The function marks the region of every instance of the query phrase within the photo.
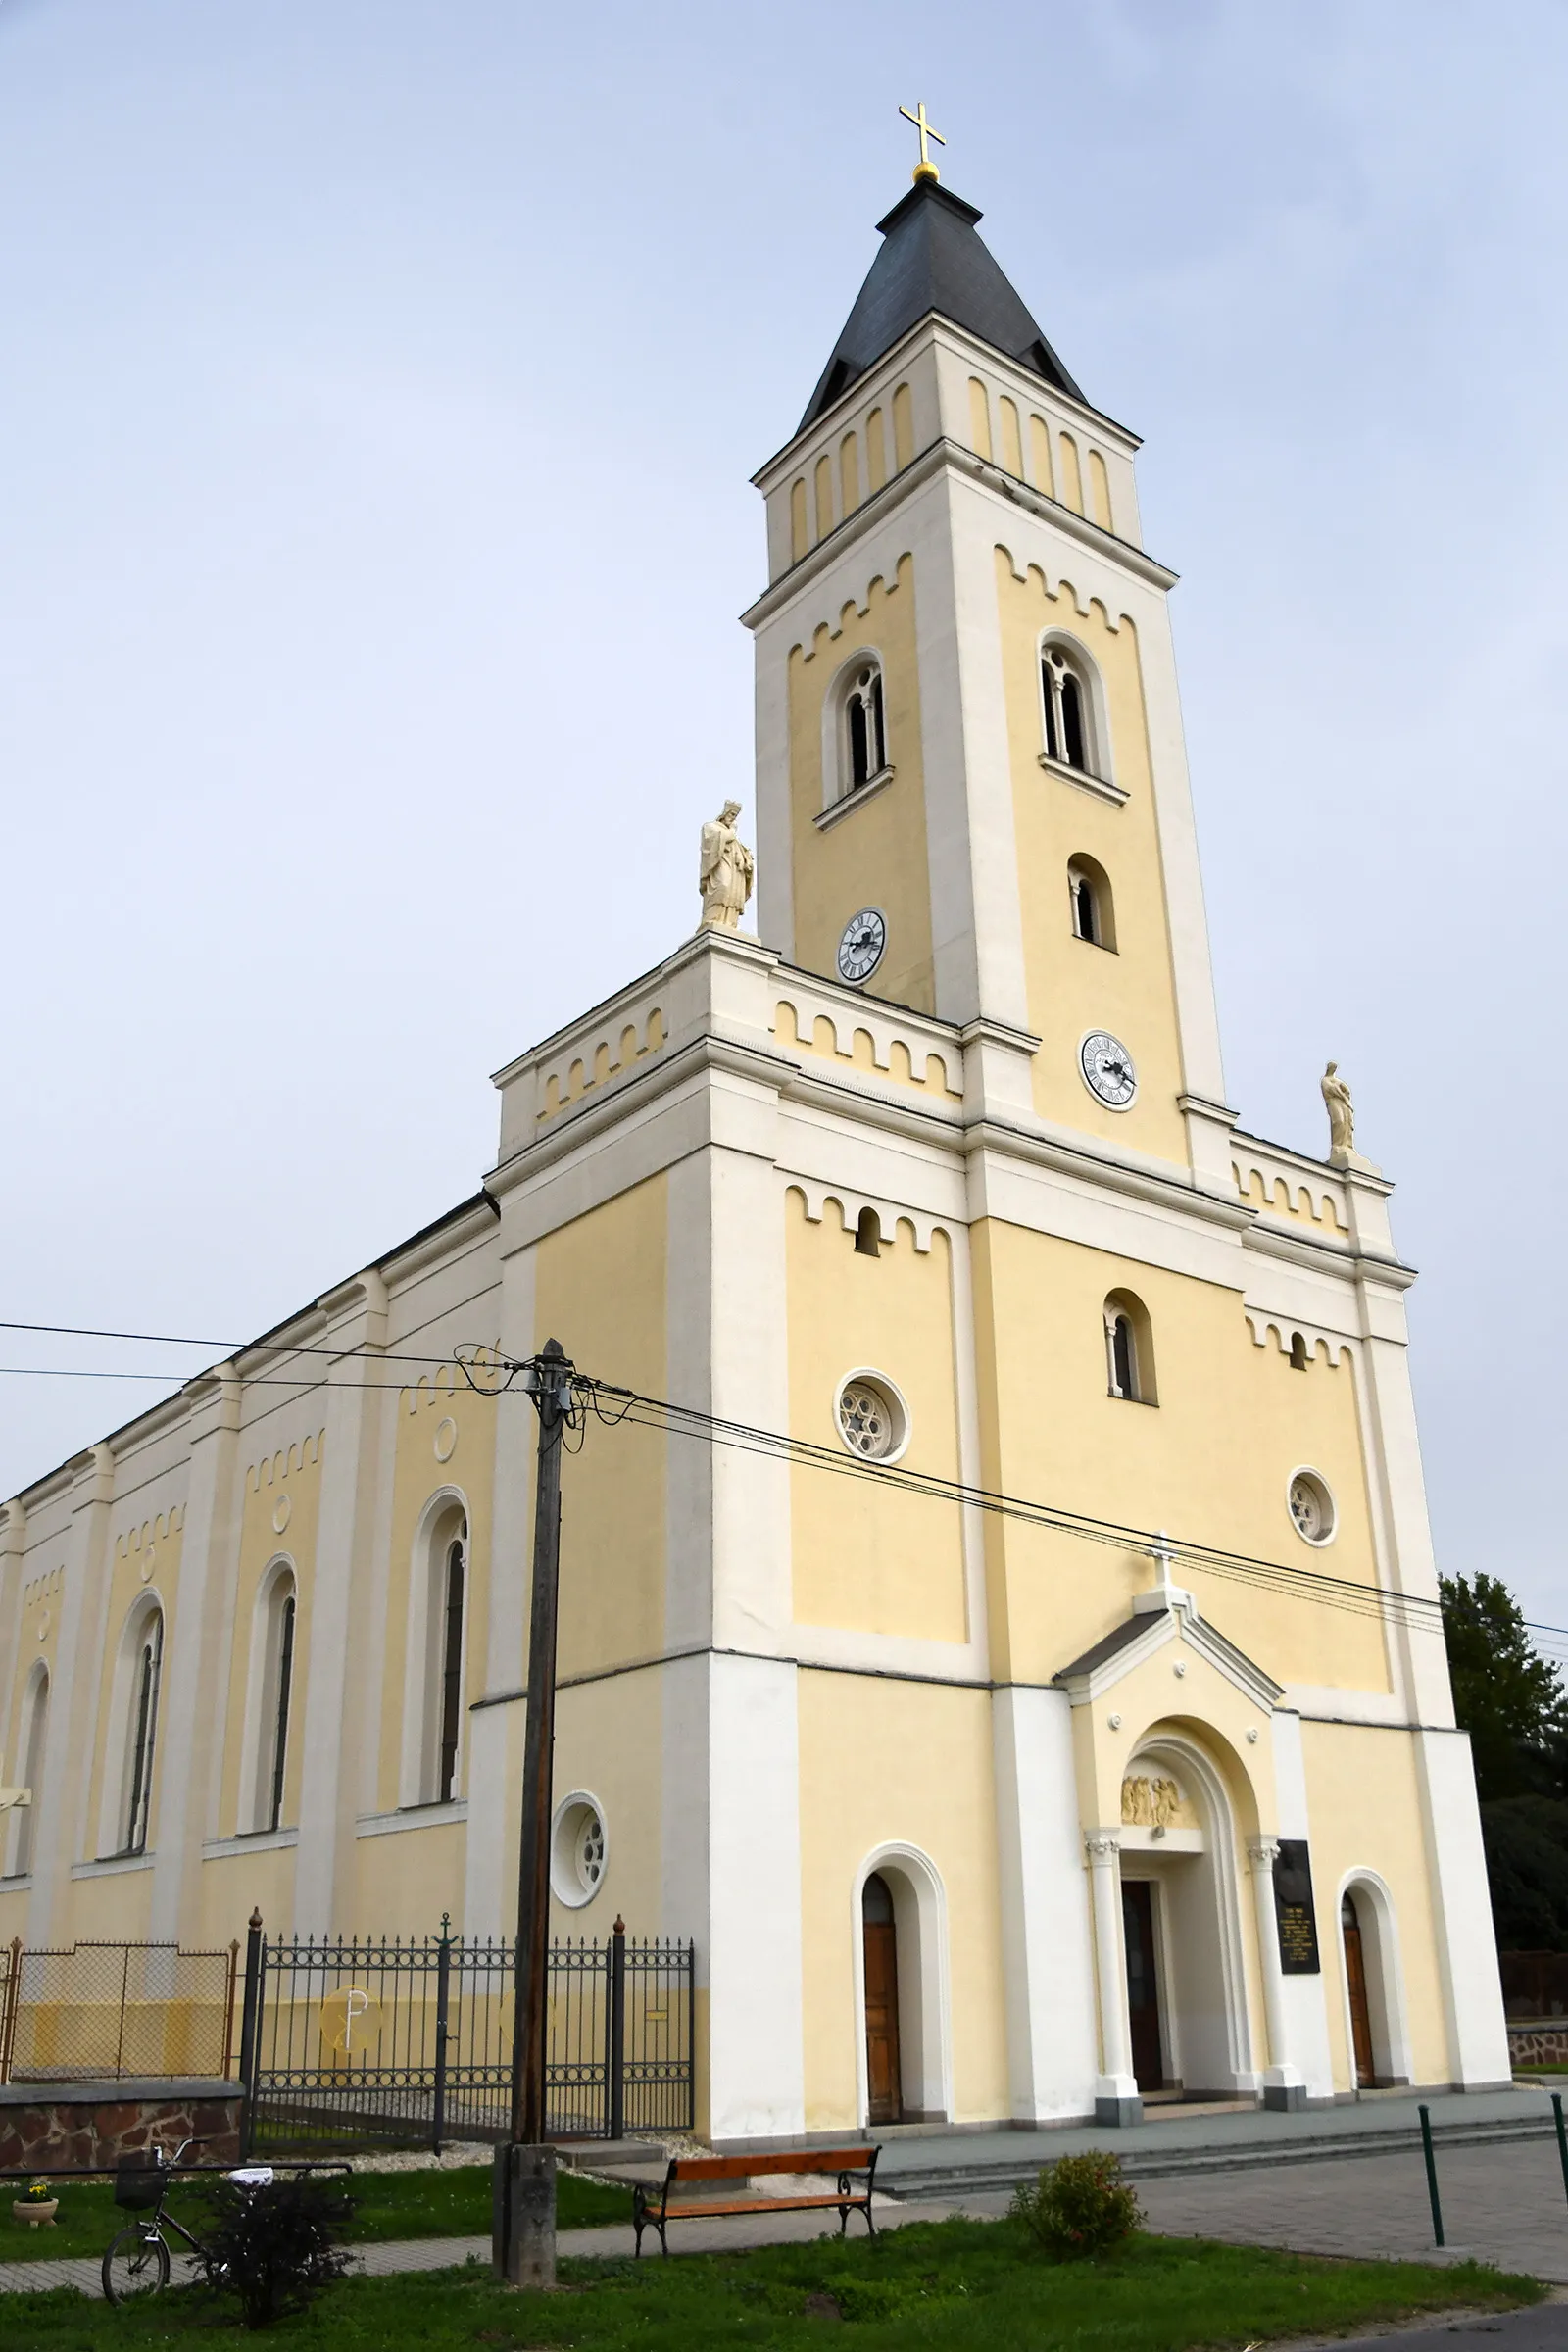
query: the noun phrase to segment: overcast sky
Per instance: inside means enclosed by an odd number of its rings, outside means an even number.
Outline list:
[[[1568,14],[1559,1],[1097,0],[1082,5],[600,6],[580,13],[504,0],[0,0],[0,756],[6,963],[0,1297],[7,1317],[239,1340],[267,1327],[474,1190],[495,1150],[494,1067],[671,949],[695,921],[694,828],[733,789],[751,825],[751,647],[735,616],[763,583],[762,513],[747,477],[793,430],[913,160],[897,106],[922,97],[949,142],[942,169],[1092,402],[1138,430],[1147,544],[1184,575],[1173,600],[1232,1102],[1249,1129],[1315,1152],[1327,1143],[1317,1076],[1334,1053],[1356,1089],[1358,1144],[1396,1180],[1396,1238],[1423,1277],[1411,1299],[1415,1377],[1441,1563],[1503,1574],[1538,1617],[1568,1626],[1560,1502],[1564,1285],[1564,597]],[[119,1382],[4,1380],[0,1494],[19,1489],[160,1393]],[[8,1336],[5,1363],[194,1368],[208,1356]]]

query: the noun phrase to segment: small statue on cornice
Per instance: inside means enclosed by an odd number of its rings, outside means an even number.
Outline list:
[[[703,824],[699,885],[704,906],[699,928],[738,932],[742,913],[752,894],[755,877],[755,855],[739,838],[734,826],[742,805],[729,799],[716,818]]]
[[[1330,1123],[1329,1162],[1332,1166],[1376,1174],[1378,1169],[1354,1150],[1354,1108],[1349,1085],[1338,1073],[1338,1062],[1330,1059],[1321,1082],[1321,1089]]]

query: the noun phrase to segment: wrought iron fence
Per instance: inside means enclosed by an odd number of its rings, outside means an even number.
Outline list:
[[[505,1940],[441,1936],[422,1938],[268,1938],[253,1919],[246,1973],[241,2060],[249,2148],[388,2144],[442,2146],[452,2140],[505,2138],[510,2123],[515,1946]],[[694,2120],[692,2001],[694,1947],[676,1940],[629,1941],[619,1921],[606,1940],[563,1939],[551,1943],[546,2054],[547,2126],[552,2136],[618,2138],[628,2132],[691,2130]]]
[[[227,2077],[233,2056],[233,2025],[238,1943],[225,1949],[187,1951],[172,1943],[78,1942],[70,1947],[28,1947],[16,1940],[0,1957],[0,2081],[48,2082],[136,2078]]]

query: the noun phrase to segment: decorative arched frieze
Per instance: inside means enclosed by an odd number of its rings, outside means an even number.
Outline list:
[[[1115,612],[1102,596],[1082,591],[1077,583],[1064,572],[1057,572],[1054,586],[1043,564],[1033,557],[1021,563],[1009,547],[998,540],[995,552],[1005,559],[1014,579],[1021,585],[1027,585],[1031,575],[1037,579],[1046,598],[1053,603],[1059,603],[1064,597],[1079,619],[1089,620],[1097,613],[1107,631],[1118,635],[1123,627],[1135,628],[1133,616],[1125,612]]]
[[[264,1485],[271,1486],[299,1473],[309,1466],[318,1466],[325,1435],[324,1427],[317,1432],[309,1433],[301,1440],[292,1441],[284,1447],[249,1466],[246,1472],[246,1485],[249,1491],[259,1493]]]
[[[910,1234],[916,1252],[929,1254],[934,1234],[940,1231],[951,1244],[954,1235],[947,1219],[875,1196],[860,1194],[843,1186],[822,1184],[793,1176],[785,1190],[801,1199],[808,1223],[822,1223],[829,1202],[837,1208],[846,1236],[853,1241],[864,1210],[874,1211],[884,1243],[895,1243],[901,1226]]]
[[[779,1044],[923,1091],[956,1102],[962,1101],[961,1068],[950,1069],[950,1061],[961,1064],[961,1049],[956,1046],[945,1052],[903,1034],[897,1016],[884,1018],[861,1008],[810,1003],[803,991],[781,996],[775,1005],[773,1035]]]
[[[657,1004],[634,1020],[620,1020],[590,1041],[579,1039],[556,1060],[540,1070],[537,1120],[546,1122],[574,1105],[585,1094],[626,1073],[635,1063],[660,1052],[668,1037],[663,1009]]]
[[[1307,1183],[1295,1170],[1287,1174],[1257,1155],[1234,1156],[1233,1173],[1241,1199],[1257,1211],[1311,1225],[1336,1236],[1348,1235],[1348,1224],[1341,1211],[1343,1203],[1334,1190],[1326,1183]]]
[[[1271,1342],[1284,1356],[1291,1358],[1293,1337],[1298,1333],[1303,1339],[1309,1362],[1319,1360],[1336,1369],[1348,1358],[1353,1363],[1354,1341],[1343,1334],[1331,1333],[1298,1317],[1285,1317],[1274,1311],[1244,1305],[1244,1313],[1255,1346],[1265,1349]]]
[[[858,631],[870,615],[874,592],[880,589],[885,597],[894,596],[912,573],[912,554],[906,550],[896,559],[890,578],[886,569],[881,567],[867,580],[863,595],[841,602],[832,616],[822,615],[803,624],[803,633],[791,646],[790,655],[799,655],[804,663],[811,663],[831,653],[836,666],[840,657],[836,651],[848,630]],[[821,583],[824,596],[829,592],[830,582]]]

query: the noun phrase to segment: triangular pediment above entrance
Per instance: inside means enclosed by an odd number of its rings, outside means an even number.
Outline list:
[[[1146,1604],[1053,1678],[1054,1686],[1065,1690],[1073,1706],[1092,1703],[1170,1644],[1181,1642],[1187,1651],[1207,1664],[1260,1707],[1272,1709],[1284,1695],[1284,1687],[1204,1620],[1185,1593],[1173,1593],[1171,1600],[1150,1607],[1156,1595],[1145,1595]]]

